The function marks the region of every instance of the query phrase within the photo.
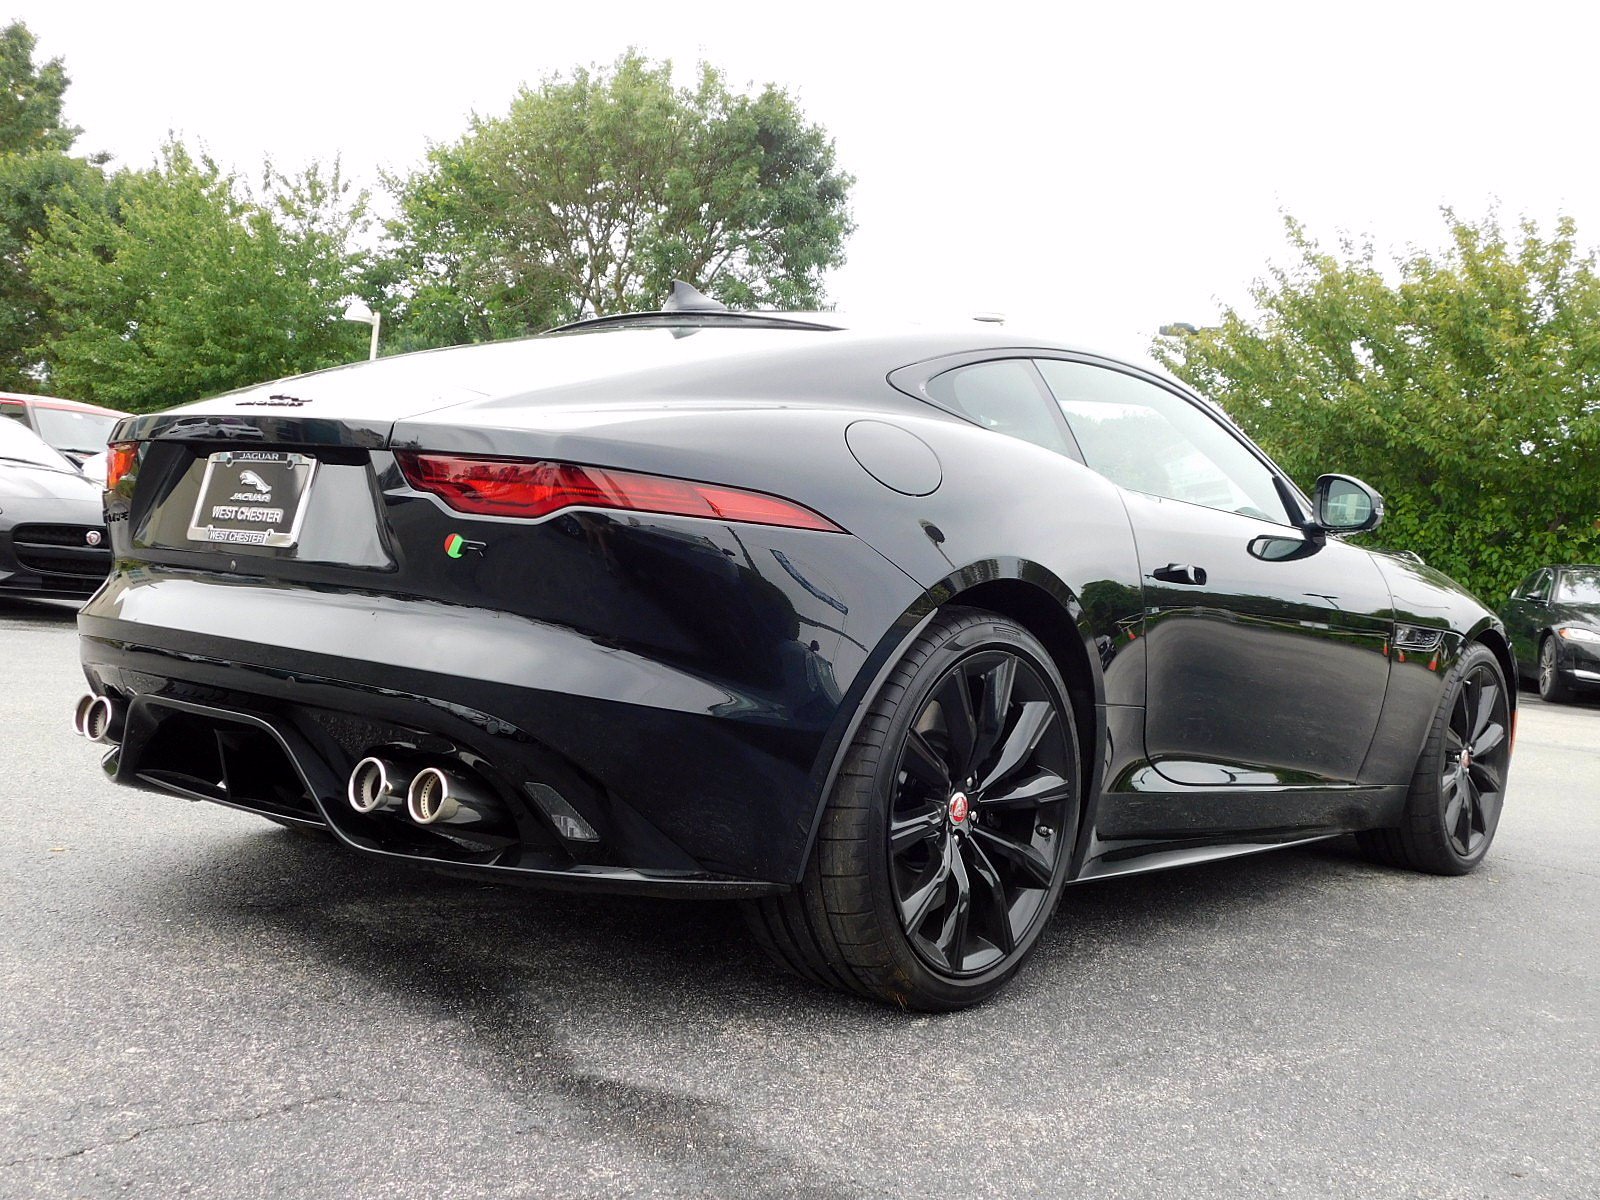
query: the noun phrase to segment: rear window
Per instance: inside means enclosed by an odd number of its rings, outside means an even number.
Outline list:
[[[1022,359],[1008,359],[963,366],[936,376],[925,384],[927,393],[938,402],[964,415],[985,428],[1025,440],[1060,454],[1070,455],[1065,436],[1050,411],[1049,400],[1042,391],[1032,364]]]

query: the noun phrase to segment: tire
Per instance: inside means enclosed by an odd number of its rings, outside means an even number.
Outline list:
[[[1414,773],[1401,824],[1397,828],[1367,831],[1356,835],[1361,848],[1372,857],[1395,866],[1442,875],[1464,875],[1479,866],[1492,843],[1502,808],[1510,755],[1510,695],[1499,661],[1488,647],[1475,642],[1465,650],[1453,669]]]
[[[758,941],[781,963],[807,979],[914,1010],[947,1012],[979,1002],[1000,989],[1028,959],[1065,885],[1079,816],[1080,761],[1071,701],[1046,649],[1014,621],[975,609],[951,608],[941,612],[905,653],[862,720],[826,804],[802,883],[788,894],[749,902],[744,910]]]
[[[1558,663],[1558,648],[1553,634],[1546,636],[1541,643],[1537,671],[1538,688],[1541,699],[1551,703],[1565,703],[1573,699],[1573,689],[1561,679]]]

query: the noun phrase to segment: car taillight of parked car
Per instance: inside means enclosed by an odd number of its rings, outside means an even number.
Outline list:
[[[396,456],[407,481],[415,489],[437,495],[450,509],[469,514],[537,519],[567,508],[611,509],[704,518],[830,532],[843,532],[837,525],[802,505],[771,495],[693,481],[542,460],[484,458],[432,453],[400,452]]]

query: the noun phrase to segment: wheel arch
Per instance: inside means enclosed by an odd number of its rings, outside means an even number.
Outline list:
[[[1480,643],[1490,649],[1500,666],[1508,685],[1510,708],[1515,713],[1521,679],[1514,651],[1503,627],[1491,617],[1478,623],[1468,634],[1465,644]],[[1542,631],[1538,643],[1542,649],[1543,640],[1549,631]]]
[[[1080,803],[1086,803],[1097,783],[1095,768],[1101,757],[1099,707],[1103,699],[1103,682],[1088,653],[1080,622],[1082,615],[1069,591],[1062,587],[1066,599],[1033,582],[1017,578],[989,580],[972,586],[952,596],[948,604],[982,609],[1014,620],[1042,643],[1067,686],[1080,750]]]
[[[798,882],[813,849],[824,809],[865,713],[906,649],[942,609],[953,606],[980,608],[1015,621],[1043,644],[1068,689],[1080,753],[1080,815],[1088,814],[1090,801],[1100,785],[1104,761],[1103,676],[1089,648],[1092,638],[1083,609],[1072,589],[1046,568],[1023,558],[987,559],[956,571],[928,589],[888,630],[869,658],[871,669],[862,673],[870,682],[851,691],[847,714],[813,776],[816,788],[811,826],[790,882]]]
[[[1511,707],[1515,708],[1515,691],[1520,679],[1516,659],[1509,642],[1503,632],[1492,627],[1488,627],[1479,632],[1474,640],[1478,641],[1489,647],[1496,657],[1512,691]],[[1543,639],[1548,636],[1548,630],[1541,634],[1539,643],[1542,649]]]

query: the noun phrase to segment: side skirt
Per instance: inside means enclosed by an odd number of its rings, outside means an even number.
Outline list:
[[[1318,788],[1304,787],[1273,787],[1104,793],[1097,799],[1095,828],[1090,832],[1076,879],[1091,879],[1196,863],[1322,840],[1367,829],[1389,827],[1400,822],[1408,789],[1405,785]]]

